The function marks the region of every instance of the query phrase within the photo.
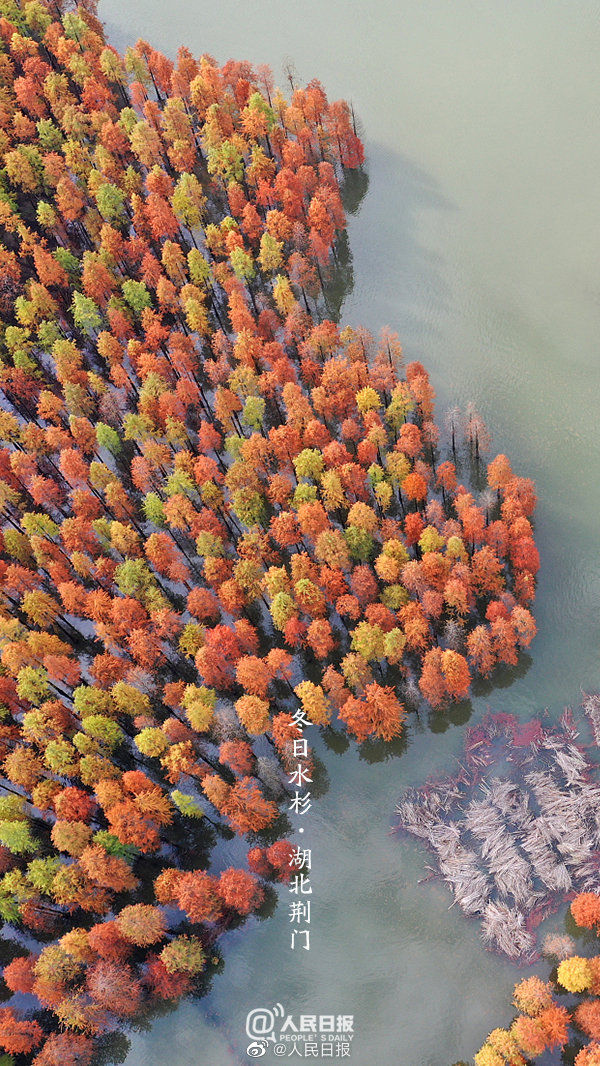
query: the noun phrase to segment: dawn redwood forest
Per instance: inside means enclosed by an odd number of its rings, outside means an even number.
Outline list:
[[[404,360],[399,337],[385,325],[378,335],[337,322],[332,297],[346,231],[344,192],[349,176],[366,164],[354,112],[345,101],[330,102],[318,79],[300,86],[292,73],[279,89],[268,67],[193,55],[182,45],[173,62],[143,39],[120,55],[108,42],[91,0],[75,8],[65,0],[3,0],[0,4],[0,488],[2,516],[0,535],[0,911],[10,946],[0,1018],[0,1047],[17,1066],[85,1066],[108,1054],[110,1036],[161,1005],[201,991],[222,965],[218,937],[268,907],[293,870],[288,811],[300,720],[356,742],[393,742],[423,706],[440,716],[503,666],[514,666],[537,632],[532,612],[539,561],[532,524],[537,500],[533,481],[506,456],[491,452],[488,431],[475,406],[436,418],[434,388],[424,364]],[[554,984],[529,977],[514,992],[519,1016],[508,1030],[495,1029],[476,1058],[477,1066],[518,1066],[580,1034],[576,1066],[596,1066],[600,1061],[597,958],[582,960],[564,940],[546,953],[560,960]],[[572,902],[573,919],[584,928],[600,928],[600,899],[586,892]],[[240,864],[213,872],[213,853],[238,836]],[[311,753],[299,759],[308,774],[316,771]],[[554,996],[579,995],[560,1006]]]

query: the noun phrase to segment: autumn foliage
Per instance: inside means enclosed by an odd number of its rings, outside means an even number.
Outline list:
[[[379,339],[331,320],[328,301],[344,219],[343,176],[365,158],[347,103],[329,102],[318,80],[283,95],[267,68],[180,51],[174,63],[141,40],[122,57],[106,43],[91,0],[73,10],[67,0],[6,0],[1,6],[0,211],[0,756],[6,786],[0,797],[0,915],[23,934],[22,954],[4,969],[8,989],[35,997],[29,1016],[6,1004],[0,1019],[0,1047],[44,1066],[90,1063],[97,1037],[156,1000],[178,998],[210,966],[220,932],[260,908],[266,891],[258,878],[285,881],[290,877],[291,844],[259,836],[274,827],[292,768],[312,769],[311,753],[296,754],[299,713],[313,726],[345,728],[357,741],[391,741],[401,733],[409,701],[423,697],[436,708],[468,696],[472,677],[514,662],[536,633],[531,606],[539,562],[533,536],[534,488],[502,455],[490,461],[485,491],[463,484],[472,466],[483,484],[486,430],[474,410],[453,423],[446,455],[434,419],[434,391],[421,363],[404,367],[397,336],[384,329]],[[210,873],[211,825],[249,839],[248,868]]]

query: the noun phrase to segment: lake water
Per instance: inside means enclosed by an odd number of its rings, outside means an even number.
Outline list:
[[[369,186],[358,212],[348,223],[355,284],[343,307],[344,320],[376,330],[387,323],[401,335],[407,358],[425,362],[443,408],[474,399],[492,432],[494,449],[508,451],[518,472],[535,478],[538,488],[537,536],[543,564],[536,607],[539,634],[532,646],[531,661],[497,688],[431,723],[412,723],[407,753],[371,765],[352,748],[342,754],[325,753],[330,788],[306,818],[305,846],[313,848],[314,884],[311,952],[290,951],[285,895],[271,920],[251,922],[222,939],[226,967],[205,999],[184,1005],[131,1036],[126,1066],[225,1066],[246,1062],[244,1024],[248,1010],[280,1002],[293,1013],[355,1013],[354,1066],[437,1066],[471,1058],[492,1026],[509,1022],[511,985],[526,973],[482,949],[476,924],[464,919],[439,881],[417,886],[429,859],[419,848],[389,835],[393,807],[401,791],[433,772],[448,772],[461,748],[466,720],[475,723],[489,707],[528,717],[545,707],[556,716],[565,704],[576,705],[581,690],[600,686],[600,563],[598,549],[600,423],[600,133],[600,4],[578,0],[394,0],[251,0],[169,0],[100,0],[111,42],[121,48],[141,36],[172,56],[182,42],[196,53],[270,63],[282,85],[282,63],[292,58],[300,79],[320,78],[330,98],[351,98],[364,130]]]

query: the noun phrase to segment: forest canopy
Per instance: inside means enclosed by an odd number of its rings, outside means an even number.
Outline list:
[[[73,9],[52,0],[0,3],[0,702],[0,915],[11,927],[15,955],[3,972],[9,992],[27,996],[0,1008],[0,1049],[42,1066],[86,1066],[104,1035],[156,1001],[177,999],[199,985],[218,963],[215,944],[222,930],[262,908],[268,881],[291,876],[294,849],[285,836],[286,776],[297,763],[298,713],[315,726],[344,728],[357,742],[397,738],[409,708],[423,698],[436,710],[468,696],[473,678],[515,662],[537,632],[531,608],[539,560],[533,537],[534,487],[502,454],[484,463],[487,431],[475,410],[449,416],[447,445],[435,420],[434,389],[421,363],[404,364],[397,335],[338,325],[328,311],[328,290],[346,223],[343,200],[346,175],[365,163],[350,106],[329,101],[319,81],[279,91],[268,68],[179,51],[175,63],[141,40],[121,57],[106,41],[91,4]],[[246,837],[245,868],[212,868],[211,849],[218,836]]]

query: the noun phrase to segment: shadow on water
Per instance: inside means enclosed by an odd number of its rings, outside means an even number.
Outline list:
[[[341,197],[344,208],[347,214],[353,215],[357,214],[366,195],[369,187],[369,176],[368,169],[364,166],[351,170],[344,171],[344,179],[341,186]]]
[[[330,317],[335,321],[339,321],[343,304],[354,288],[354,277],[353,260],[347,230],[344,230],[338,238],[335,248],[335,259],[324,289],[325,300]],[[369,187],[369,171],[364,167],[345,171],[341,189],[341,198],[346,215],[357,215]]]
[[[473,681],[472,690],[474,697],[485,697],[491,695],[496,689],[505,689],[511,686],[514,682],[523,678],[531,667],[533,662],[532,656],[522,651],[519,655],[517,664],[513,666],[502,664],[496,667],[488,679],[481,677]]]
[[[343,304],[354,288],[354,278],[353,259],[346,230],[339,237],[335,246],[336,259],[329,275],[325,280],[323,291],[327,314],[329,318],[337,323],[340,319]]]
[[[278,897],[274,887],[268,884],[265,888],[265,893],[263,902],[260,908],[255,912],[258,920],[261,921],[273,916],[276,910],[278,903]]]
[[[322,732],[322,738],[326,747],[337,755],[342,754],[347,751],[350,745],[350,741],[346,733],[329,726]]]
[[[338,323],[343,304],[354,288],[354,277],[353,260],[347,230],[343,230],[339,235],[335,245],[333,262],[325,279],[323,293],[327,317]],[[358,214],[369,187],[369,178],[368,171],[364,166],[353,170],[345,170],[340,188],[342,203],[347,216]]]
[[[126,1061],[132,1044],[124,1032],[113,1032],[106,1035],[99,1042],[99,1046],[95,1058],[95,1066],[111,1066],[111,1064],[120,1064]]]
[[[369,764],[374,764],[384,762],[391,758],[397,758],[402,755],[408,750],[409,742],[408,735],[405,733],[391,741],[387,742],[380,740],[368,740],[359,745],[359,758]]]
[[[428,354],[422,340],[425,321],[431,332],[431,307],[436,306],[436,319],[444,314],[449,302],[449,288],[443,283],[439,257],[428,251],[419,239],[423,221],[455,210],[454,205],[442,195],[434,179],[404,155],[376,142],[366,142],[367,158],[364,166],[345,173],[341,194],[348,221],[348,231],[343,232],[336,245],[336,258],[325,284],[325,296],[329,317],[338,322],[345,307],[369,329],[375,332],[390,323],[398,332],[408,358],[426,361]],[[361,268],[358,274],[354,269],[357,262]],[[370,174],[376,175],[377,186]]]
[[[416,359],[430,363],[429,341],[438,331],[432,323],[443,320],[450,306],[450,289],[444,281],[441,257],[427,248],[424,235],[429,229],[445,225],[445,217],[456,210],[455,205],[443,195],[435,179],[407,156],[379,142],[366,141],[369,195],[356,216],[349,218],[349,236],[353,249],[356,277],[356,293],[346,311],[373,332],[388,324],[398,331],[408,361]]]
[[[489,697],[497,690],[506,689],[525,676],[533,661],[531,656],[525,652],[521,652],[516,665],[512,666],[502,665],[496,667],[489,678],[480,677],[473,679],[471,687],[473,699]],[[441,711],[431,710],[427,712],[426,725],[430,732],[436,734],[443,734],[452,726],[457,727],[466,725],[472,717],[475,709],[471,700],[462,700]]]
[[[330,778],[325,764],[313,753],[313,777],[311,785],[311,794],[317,800],[326,794],[330,786]]]
[[[444,734],[451,726],[464,725],[468,722],[473,713],[473,706],[470,700],[464,700],[452,706],[452,708],[442,711],[431,710],[427,712],[426,724],[430,733],[439,735]]]

